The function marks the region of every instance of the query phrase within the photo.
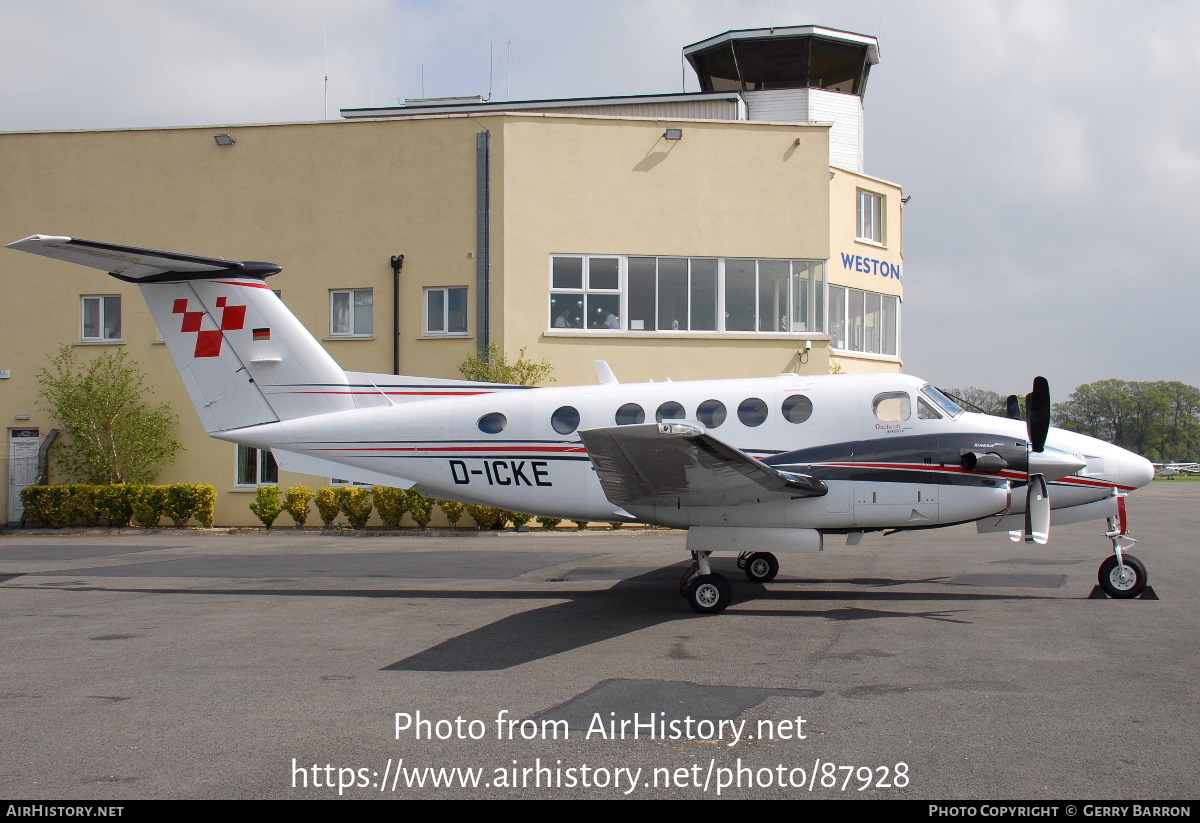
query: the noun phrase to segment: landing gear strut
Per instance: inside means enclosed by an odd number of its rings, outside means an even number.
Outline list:
[[[1122,505],[1119,516],[1108,518],[1108,530],[1105,536],[1111,540],[1114,553],[1101,564],[1098,571],[1098,582],[1100,587],[1108,597],[1118,599],[1132,599],[1140,596],[1146,591],[1148,579],[1146,569],[1143,562],[1125,551],[1135,545],[1137,541],[1125,534],[1125,519]]]
[[[738,556],[737,567],[742,570],[750,581],[756,583],[765,583],[774,579],[779,571],[779,562],[773,554],[768,552],[744,552]]]
[[[715,614],[724,610],[730,604],[732,592],[730,584],[722,575],[712,572],[708,559],[710,552],[692,551],[693,563],[686,572],[680,584],[680,591],[687,599],[694,611],[703,614]]]

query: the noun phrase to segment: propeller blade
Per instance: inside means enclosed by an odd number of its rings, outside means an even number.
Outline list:
[[[1035,378],[1032,391],[1026,397],[1026,414],[1027,426],[1031,447],[1034,452],[1040,452],[1044,450],[1050,422],[1050,396],[1048,382],[1045,378],[1040,376]]]
[[[1006,417],[1010,419],[1014,419],[1018,420],[1022,419],[1019,399],[1017,395],[1008,395],[1006,403]]]
[[[1051,509],[1046,482],[1044,476],[1039,474],[1034,474],[1029,476],[1025,514],[1024,541],[1040,544],[1046,544],[1049,538]]]

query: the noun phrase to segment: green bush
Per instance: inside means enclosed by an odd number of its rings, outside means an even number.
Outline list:
[[[466,504],[466,510],[476,523],[480,530],[488,530],[494,528],[500,517],[500,510],[494,507],[472,504]]]
[[[25,511],[25,520],[27,525],[34,528],[61,528],[71,524],[73,517],[70,501],[69,487],[49,485],[33,485],[22,490],[21,495]]]
[[[559,518],[549,517],[538,517],[537,521],[543,529],[552,529],[557,527],[563,520]]]
[[[402,519],[408,508],[408,502],[405,490],[399,488],[383,486],[372,486],[372,495],[375,507],[383,523],[384,529],[395,530],[400,528]]]
[[[69,487],[68,499],[66,504],[72,516],[72,521],[90,527],[97,526],[101,521],[101,513],[96,501],[96,495],[100,485],[78,484]]]
[[[360,530],[364,528],[369,518],[373,508],[369,491],[360,487],[347,486],[336,489],[336,494],[341,512],[345,514],[351,526],[355,529]]]
[[[407,490],[406,495],[409,513],[420,529],[425,530],[432,517],[433,500],[421,494],[414,486]]]
[[[132,518],[136,487],[126,484],[114,484],[98,487],[95,498],[96,504],[103,520],[111,527],[122,528],[128,526]]]
[[[310,511],[310,503],[315,495],[312,489],[302,484],[288,489],[284,497],[283,508],[294,521],[296,528],[301,529],[305,527]]]
[[[437,503],[442,510],[452,528],[455,528],[464,513],[465,507],[460,501],[442,500]]]
[[[278,486],[271,485],[267,486],[261,486],[257,489],[255,501],[248,506],[268,530],[271,528],[274,522],[283,511],[281,492]]]
[[[195,517],[204,528],[212,528],[214,524],[217,495],[215,487],[210,484],[197,484],[195,498],[196,502]]]
[[[518,512],[510,512],[505,512],[508,520],[512,522],[515,528],[519,529],[533,519],[533,516],[529,514]]]
[[[196,484],[173,484],[166,487],[163,510],[177,528],[184,528],[195,512],[196,506]]]
[[[573,520],[572,522],[576,525],[577,529],[581,531],[586,529],[590,521],[584,520]]]
[[[315,503],[324,528],[331,528],[340,511],[340,502],[337,495],[338,489],[334,487],[324,487],[316,491]]]
[[[165,495],[165,487],[157,486],[143,485],[136,488],[133,506],[133,521],[135,525],[144,528],[154,528],[158,526],[163,510]]]

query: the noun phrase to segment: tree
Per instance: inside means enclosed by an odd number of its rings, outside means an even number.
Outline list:
[[[1079,386],[1066,402],[1055,405],[1055,425],[1105,440],[1154,459],[1181,461],[1194,459],[1200,449],[1200,390],[1178,381],[1134,382],[1112,379]]]
[[[947,395],[959,402],[970,410],[998,416],[1006,416],[1007,406],[1007,398],[993,391],[972,387],[945,390]]]
[[[547,361],[534,362],[525,357],[526,347],[521,348],[515,361],[510,364],[498,345],[490,344],[482,355],[476,354],[466,359],[460,366],[460,371],[467,380],[528,386],[533,386],[547,380],[554,383],[554,378],[550,374],[552,367]]]
[[[100,484],[123,483],[148,483],[154,480],[164,464],[174,461],[176,452],[182,446],[173,436],[177,420],[167,403],[151,404],[144,397],[152,393],[140,368],[123,350],[108,351],[86,362],[79,362],[72,347],[63,345],[48,367],[42,368],[37,375],[41,402],[67,435],[57,453],[59,466],[63,473],[84,483]]]

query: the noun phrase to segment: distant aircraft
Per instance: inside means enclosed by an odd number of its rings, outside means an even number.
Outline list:
[[[1152,463],[1157,477],[1173,478],[1181,473],[1190,474],[1200,474],[1200,463],[1191,462],[1187,463]]]
[[[1045,379],[1037,378],[1026,400],[1028,422],[967,412],[923,379],[899,374],[804,376],[790,373],[767,378],[621,384],[603,361],[597,361],[599,386],[538,388],[342,370],[264,282],[282,268],[270,263],[226,260],[37,234],[8,247],[100,269],[140,286],[206,429],[215,438],[272,451],[281,469],[406,488],[415,484],[426,495],[555,517],[605,522],[638,521],[688,530],[686,547],[694,560],[680,587],[696,612],[719,613],[731,602],[731,584],[709,566],[712,552],[734,552],[751,582],[770,582],[780,570],[776,553],[820,553],[828,536],[841,535],[856,545],[866,532],[917,530],[973,522],[981,532],[1009,531],[1011,539],[1047,543],[1051,524],[1105,519],[1113,553],[1099,566],[1098,583],[1111,598],[1136,598],[1147,586],[1146,568],[1127,551],[1136,541],[1126,534],[1124,494],[1152,481],[1155,467],[1136,454],[1093,438],[1049,427],[1050,397]]]

